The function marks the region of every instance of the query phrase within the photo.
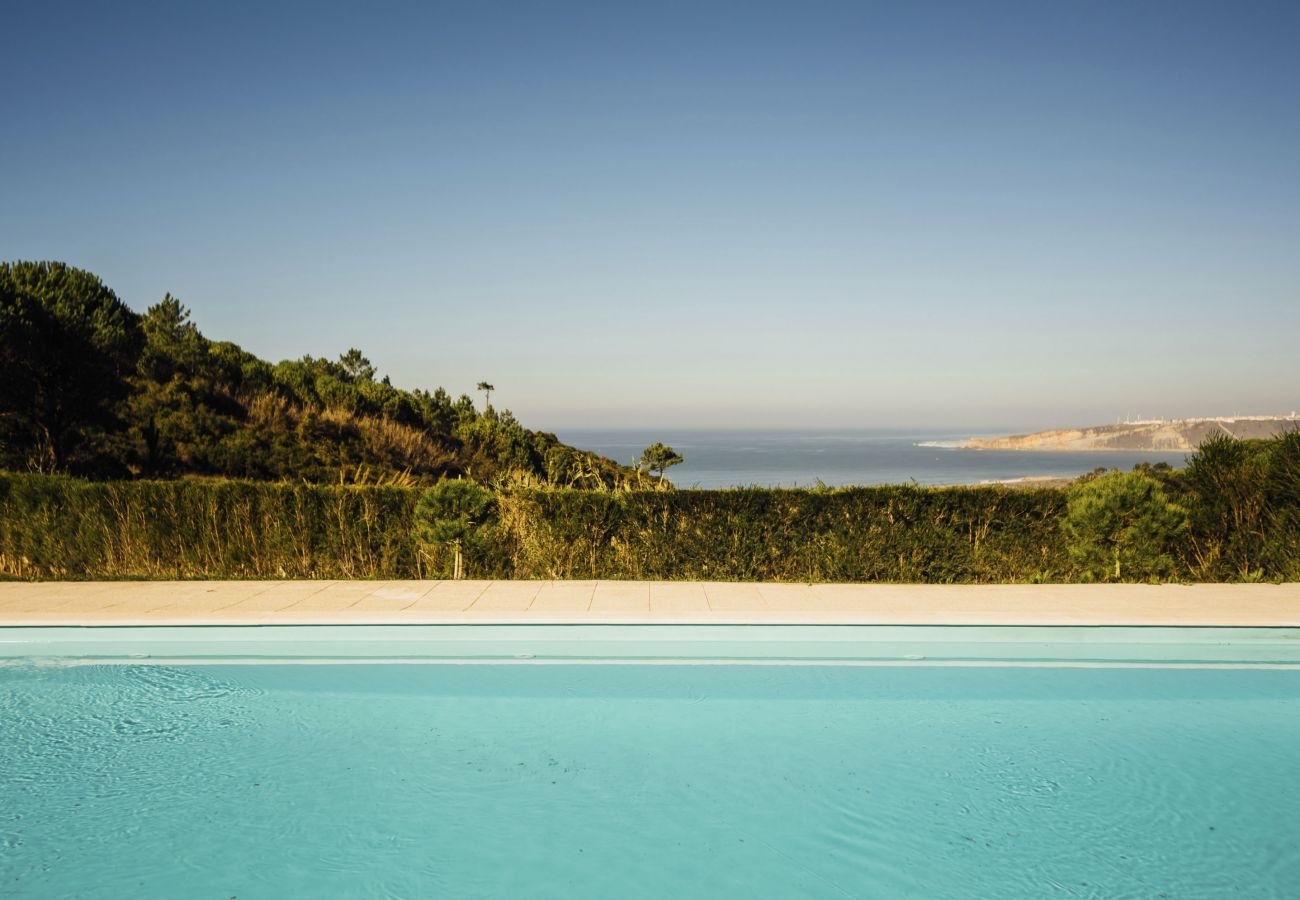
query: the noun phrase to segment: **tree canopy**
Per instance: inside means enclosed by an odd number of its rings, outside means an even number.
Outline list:
[[[208,475],[317,482],[432,482],[448,476],[468,475],[484,481],[515,471],[558,485],[596,479],[611,484],[624,470],[606,458],[562,445],[553,434],[526,429],[508,410],[479,412],[468,395],[396,388],[357,347],[334,359],[306,356],[273,364],[233,344],[204,337],[180,299],[169,294],[142,314],[132,311],[95,275],[60,263],[0,263],[0,463],[0,468],[68,472],[95,477]]]
[[[0,435],[0,446],[26,468],[40,471],[113,469],[111,454],[103,439],[119,425],[118,406],[129,390],[125,379],[139,359],[144,339],[138,318],[96,275],[58,263],[0,263]]]
[[[655,442],[646,448],[642,453],[639,461],[640,465],[651,472],[658,472],[658,478],[662,482],[667,469],[684,462],[684,458],[671,447],[667,446],[661,442]]]

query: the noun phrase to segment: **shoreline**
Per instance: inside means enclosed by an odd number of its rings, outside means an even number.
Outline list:
[[[1084,476],[1058,476],[1045,475],[1041,476],[1022,476],[1017,478],[969,483],[957,485],[963,487],[1004,487],[1029,489],[1034,488],[1054,488],[1063,489],[1067,488]]]

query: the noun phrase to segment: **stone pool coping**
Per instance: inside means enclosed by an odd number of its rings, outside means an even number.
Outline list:
[[[635,581],[280,581],[0,582],[0,626],[71,626],[499,624],[727,624],[1014,625],[1300,627],[1300,583],[1274,584],[1117,585],[999,585],[799,584]]]

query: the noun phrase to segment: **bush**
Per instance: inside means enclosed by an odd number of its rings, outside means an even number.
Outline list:
[[[1069,552],[1084,579],[1102,581],[1145,580],[1169,577],[1175,572],[1175,543],[1187,526],[1186,510],[1168,499],[1160,482],[1145,474],[1113,472],[1071,487],[1063,530],[1069,543]]]
[[[1195,576],[1207,580],[1255,580],[1268,577],[1300,577],[1300,433],[1291,431],[1268,440],[1238,440],[1221,434],[1204,442],[1191,460],[1183,478],[1191,519],[1190,562]]]
[[[1291,580],[1300,580],[1300,430],[1293,430],[1282,435],[1273,442],[1264,482],[1265,508],[1267,519],[1267,530],[1263,556],[1264,568],[1277,576]]]
[[[465,554],[481,550],[486,542],[484,524],[492,511],[493,493],[475,483],[463,480],[446,480],[427,490],[422,494],[415,508],[415,537],[423,553],[435,560],[439,556],[429,553],[441,547],[450,549],[452,554],[452,577],[458,579],[464,575],[463,559]]]

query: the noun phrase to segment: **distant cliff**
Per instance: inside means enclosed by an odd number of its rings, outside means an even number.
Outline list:
[[[1300,428],[1300,417],[1293,413],[1288,416],[1223,417],[1174,420],[1151,420],[1074,429],[1058,429],[1027,434],[988,438],[972,438],[959,445],[960,449],[977,450],[1066,451],[1192,451],[1206,438],[1219,434],[1226,434],[1239,439],[1268,438],[1287,430]]]

